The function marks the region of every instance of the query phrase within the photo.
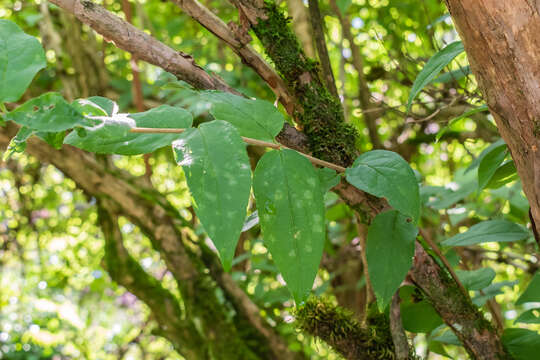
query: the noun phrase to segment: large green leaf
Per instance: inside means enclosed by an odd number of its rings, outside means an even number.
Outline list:
[[[35,38],[26,34],[14,23],[8,20],[0,19],[0,103],[7,102],[15,102],[21,97],[38,71],[46,66],[45,53],[39,41]]]
[[[516,302],[516,305],[520,305],[524,303],[531,302],[540,302],[540,273],[537,272],[534,276],[524,293],[520,296]]]
[[[517,360],[529,360],[538,359],[540,352],[540,336],[537,332],[526,329],[514,328],[504,330],[502,338],[502,341],[505,347],[513,358]]]
[[[502,144],[502,145],[495,147],[484,156],[480,162],[478,170],[478,189],[481,190],[488,185],[491,179],[495,174],[503,162],[508,152],[506,144]]]
[[[90,126],[94,123],[85,117],[78,111],[68,103],[64,99],[59,93],[47,93],[30,100],[18,107],[13,111],[7,114],[7,119],[11,120],[21,125],[37,131],[50,132],[57,132],[67,130],[77,126]]]
[[[412,217],[415,222],[419,219],[420,204],[419,189],[416,177],[413,171],[406,161],[398,154],[390,151],[382,150],[375,150],[363,154],[357,158],[351,167],[346,169],[346,175],[347,181],[359,189],[379,197],[385,197],[391,206],[400,211],[404,214]]]
[[[267,101],[248,99],[228,93],[212,91],[204,92],[204,97],[212,103],[211,113],[216,119],[227,121],[234,125],[242,136],[268,141],[272,141],[277,134],[281,131],[284,123],[284,118],[277,108]]]
[[[217,120],[208,123],[204,123],[196,129],[190,129],[182,134],[181,138],[172,143],[178,164],[183,168],[189,188],[194,199],[194,207],[197,215],[209,236],[218,250],[223,265],[226,270],[230,269],[239,237],[244,223],[251,187],[251,172],[245,144],[234,127],[226,122]]]
[[[529,232],[520,225],[504,220],[491,220],[476,224],[467,230],[467,231],[454,236],[442,242],[443,246],[466,246],[489,242],[507,242],[523,240],[529,236]]]
[[[368,269],[371,281],[377,300],[380,309],[384,309],[389,303],[392,297],[397,290],[404,279],[412,264],[412,259],[414,255],[415,241],[417,233],[417,228],[411,223],[407,217],[396,210],[391,210],[377,215],[374,219],[368,230],[367,243],[367,255]]]
[[[405,330],[415,333],[429,333],[443,323],[443,321],[429,302],[421,297],[417,292],[418,290],[412,286],[403,286],[400,290],[401,303],[400,305],[402,322]]]
[[[434,79],[440,72],[447,65],[458,55],[465,50],[461,41],[457,41],[448,45],[430,58],[415,80],[411,89],[411,92],[408,100],[407,111],[411,109],[412,102],[422,89]]]
[[[456,270],[456,274],[466,289],[471,290],[480,290],[485,288],[490,285],[496,274],[494,270],[490,268],[480,268],[480,269],[469,271],[460,270]]]
[[[164,134],[130,133],[131,128],[135,127],[160,128],[187,128],[191,126],[193,115],[184,109],[167,105],[163,105],[145,112],[133,114],[122,114],[114,113],[110,116],[89,116],[92,120],[98,122],[95,126],[87,127],[84,132],[80,131],[71,132],[66,138],[64,143],[72,145],[88,151],[105,154],[109,153],[125,155],[134,155],[152,152],[162,147],[170,145],[175,140],[180,138],[180,134]]]
[[[303,302],[310,293],[321,259],[325,237],[325,229],[323,195],[318,175],[311,163],[304,157],[294,151],[285,149],[266,153],[259,162],[254,174],[253,185],[264,241],[272,256],[297,304]]]

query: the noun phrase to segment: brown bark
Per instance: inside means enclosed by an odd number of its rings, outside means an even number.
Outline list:
[[[539,149],[540,129],[540,48],[540,9],[537,1],[523,0],[504,1],[490,0],[473,1],[463,0],[445,0],[448,8],[463,41],[472,69],[482,90],[490,110],[494,117],[501,135],[510,149],[523,185],[523,189],[530,203],[532,216],[536,227],[536,231],[540,233],[540,153]]]

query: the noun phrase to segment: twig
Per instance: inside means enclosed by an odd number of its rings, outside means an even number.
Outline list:
[[[131,132],[136,133],[153,133],[157,134],[162,133],[182,133],[187,129],[176,128],[178,129],[170,128],[149,128],[135,127],[131,129]],[[345,172],[346,168],[314,157],[310,155],[301,152],[297,152],[309,160],[314,164],[325,167],[335,170],[340,173]],[[251,145],[258,146],[267,147],[275,149],[290,149],[282,144],[276,143],[268,142],[246,137],[242,137],[242,140],[246,143]]]
[[[317,49],[318,56],[321,64],[322,73],[327,88],[334,97],[338,98],[338,94],[327,48],[325,40],[325,34],[323,29],[324,23],[319,8],[318,0],[308,0],[311,24]]]
[[[400,303],[399,288],[393,296],[390,308],[390,312],[389,316],[390,320],[390,326],[392,338],[395,348],[396,360],[407,360],[409,357],[409,346],[408,342],[402,322],[401,318],[400,307]]]
[[[466,298],[469,298],[469,294],[459,279],[448,260],[437,245],[426,232],[421,228],[419,231],[421,235],[428,244],[436,254],[441,260],[460,289]]]
[[[242,60],[246,64],[254,70],[271,88],[280,102],[281,102],[289,114],[292,115],[295,107],[295,100],[287,88],[284,82],[277,73],[248,43],[251,39],[248,33],[248,29],[231,22],[228,26],[210,10],[196,0],[170,0],[174,3],[200,24],[212,33],[231,48]]]

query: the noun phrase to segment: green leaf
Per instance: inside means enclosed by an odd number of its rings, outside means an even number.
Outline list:
[[[534,308],[536,309],[531,309],[521,314],[514,322],[515,323],[537,324],[540,324],[540,308]]]
[[[58,132],[70,129],[76,126],[89,126],[93,124],[90,120],[86,118],[67,102],[64,99],[59,93],[47,93],[30,100],[18,107],[13,111],[7,114],[7,118],[21,125],[37,131],[50,132]]]
[[[502,336],[502,341],[505,347],[513,358],[517,360],[528,360],[537,359],[540,353],[540,336],[537,332],[526,329],[514,328],[505,329]]]
[[[498,140],[491,144],[485,149],[483,150],[479,156],[475,159],[473,161],[466,170],[465,173],[466,173],[478,167],[483,158],[490,152],[495,148],[505,144],[504,140],[502,139],[498,139]]]
[[[524,303],[531,302],[540,302],[540,274],[538,271],[534,276],[524,293],[520,296],[516,302],[516,305],[520,305]]]
[[[459,69],[448,72],[445,73],[435,78],[431,83],[447,83],[451,81],[457,81],[471,74],[470,66],[468,65]]]
[[[514,160],[510,160],[505,162],[500,166],[497,169],[486,186],[486,188],[492,189],[496,189],[501,187],[515,180],[519,179],[515,165]]]
[[[88,117],[99,123],[92,127],[86,127],[86,133],[80,134],[74,131],[67,136],[64,143],[72,145],[91,152],[106,154],[134,155],[152,152],[162,147],[170,145],[173,141],[180,138],[181,134],[164,134],[130,133],[131,128],[135,127],[158,128],[187,128],[191,126],[192,120],[192,115],[184,109],[167,105],[163,105],[145,112],[133,114],[112,114],[112,116],[94,116]]]
[[[465,112],[461,115],[449,121],[447,125],[438,132],[436,136],[436,142],[438,142],[443,135],[449,130],[452,125],[461,120],[469,117],[472,115],[480,112],[489,111],[487,105],[483,105],[473,109]]]
[[[35,131],[23,126],[18,131],[16,135],[11,140],[3,156],[3,161],[5,161],[11,157],[14,153],[19,152],[24,152],[26,147],[26,143],[27,139],[35,133]]]
[[[407,111],[410,111],[411,106],[414,99],[426,85],[430,83],[440,72],[448,64],[458,55],[465,50],[461,41],[457,41],[448,45],[433,56],[428,61],[415,80],[411,89],[411,92],[408,100]]]
[[[323,194],[327,192],[335,186],[338,185],[341,179],[341,175],[339,174],[334,170],[327,168],[321,168],[317,170],[317,171],[319,178],[322,190],[323,190]]]
[[[30,84],[37,72],[46,66],[46,60],[44,51],[39,41],[35,38],[26,34],[14,23],[8,20],[0,19],[0,103],[7,102],[15,102],[19,100]]]
[[[504,282],[495,283],[490,285],[482,290],[483,294],[479,294],[472,299],[472,302],[477,306],[483,306],[486,302],[488,300],[495,297],[496,295],[503,294],[502,287],[512,287],[517,284],[517,281],[502,281]]]
[[[382,311],[388,305],[392,297],[397,290],[412,265],[412,259],[414,255],[415,240],[417,233],[417,229],[412,223],[408,221],[407,217],[395,210],[391,210],[377,215],[374,219],[368,230],[367,243],[367,255],[368,269],[374,292],[376,296],[379,307]]]
[[[471,227],[465,232],[454,236],[442,242],[442,245],[447,246],[467,246],[490,242],[508,242],[524,240],[529,237],[529,232],[520,225],[504,220],[491,220],[481,222]]]
[[[177,162],[184,170],[188,186],[193,197],[195,212],[218,251],[223,265],[226,270],[230,270],[236,247],[246,216],[247,208],[251,187],[251,172],[245,144],[234,127],[226,122],[218,120],[202,124],[196,129],[190,129],[181,135],[173,144]]]
[[[351,167],[346,169],[346,177],[348,182],[359,189],[379,197],[385,197],[391,206],[400,211],[404,214],[412,217],[416,223],[419,218],[420,206],[419,187],[414,172],[406,161],[398,154],[390,151],[382,150],[374,150],[363,154],[357,158]]]
[[[227,121],[236,127],[242,136],[253,138],[266,141],[273,141],[275,136],[283,129],[284,118],[277,108],[267,101],[248,99],[228,93],[213,91],[208,91],[203,93],[205,98],[212,103],[211,113],[216,119]]]
[[[317,172],[307,159],[295,151],[287,149],[267,152],[260,160],[254,173],[253,185],[264,241],[297,304],[301,303],[306,300],[312,288],[322,255],[325,238],[325,228],[323,195]]]
[[[412,286],[403,286],[400,290],[401,303],[400,306],[402,322],[405,330],[415,333],[429,333],[443,323],[443,321],[429,302],[421,298],[419,299],[415,295],[416,289]]]
[[[478,189],[481,190],[486,187],[489,182],[496,172],[499,167],[503,162],[508,152],[507,146],[505,144],[494,148],[492,150],[485,154],[479,165],[478,174]]]
[[[466,289],[471,290],[480,290],[490,285],[496,275],[494,270],[490,268],[481,268],[479,269],[470,271],[456,270],[456,274]]]
[[[337,0],[336,2],[339,9],[342,14],[345,14],[350,6],[352,2],[352,0]]]

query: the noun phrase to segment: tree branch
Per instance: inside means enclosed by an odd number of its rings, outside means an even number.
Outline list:
[[[190,16],[230,47],[242,60],[245,64],[249,66],[269,85],[285,108],[290,115],[294,114],[295,106],[295,100],[280,77],[275,71],[251,46],[247,44],[251,39],[247,33],[247,30],[231,22],[228,27],[222,20],[196,0],[171,0],[176,4]]]
[[[320,12],[318,0],[308,0],[312,28],[317,49],[318,57],[322,67],[323,78],[326,84],[326,87],[335,98],[339,98],[331,65],[331,64],[325,39],[325,33],[323,27],[324,22]]]
[[[112,41],[118,47],[133,54],[138,58],[161,68],[175,75],[178,79],[183,80],[200,89],[215,89],[240,94],[228,85],[220,78],[207,73],[204,69],[197,65],[191,56],[180,51],[176,51],[125,21],[114,15],[90,0],[49,0],[54,4],[73,14],[82,22],[89,26],[104,37],[108,41]]]
[[[177,351],[191,358],[201,358],[205,355],[201,347],[194,344],[204,344],[204,339],[200,337],[199,333],[193,325],[186,321],[182,321],[183,314],[177,299],[167,290],[163,287],[159,281],[146,273],[136,260],[132,258],[123,245],[122,235],[118,223],[118,215],[112,210],[115,206],[107,199],[99,199],[98,204],[98,221],[101,227],[105,241],[105,255],[103,261],[103,265],[113,280],[127,289],[148,306],[159,325],[164,337],[170,340]]]

